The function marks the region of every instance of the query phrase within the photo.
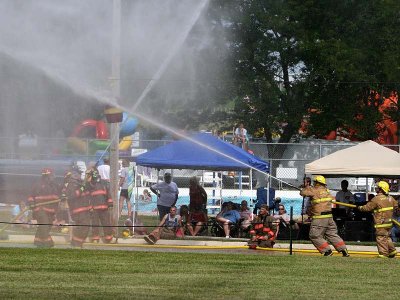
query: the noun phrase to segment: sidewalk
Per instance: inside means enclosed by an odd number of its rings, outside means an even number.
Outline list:
[[[194,238],[170,240],[161,239],[157,242],[156,246],[172,247],[181,246],[200,247],[232,248],[236,248],[246,247],[247,242],[242,239],[237,239],[233,238],[228,240],[224,240],[220,238],[212,238],[208,237],[206,241],[199,238]],[[33,244],[34,235],[9,235],[7,240],[1,242],[5,243],[28,244]],[[143,245],[149,245],[144,241],[143,236],[136,236],[128,238],[119,238],[117,243],[126,246],[131,246],[133,247]],[[376,246],[352,245],[348,245],[348,250],[351,252],[369,252],[374,255],[377,251]],[[305,250],[316,251],[315,247],[311,244],[303,244],[294,242],[292,246],[292,250]],[[56,245],[62,245],[69,244],[68,236],[57,236],[58,235],[52,237]],[[289,243],[280,243],[278,240],[273,249],[289,249]],[[106,244],[100,243],[96,245],[108,246]],[[400,253],[400,246],[396,248]]]

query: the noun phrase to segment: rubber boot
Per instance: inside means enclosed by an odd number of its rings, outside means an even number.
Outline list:
[[[350,255],[347,249],[345,249],[341,251],[343,257],[349,257]]]

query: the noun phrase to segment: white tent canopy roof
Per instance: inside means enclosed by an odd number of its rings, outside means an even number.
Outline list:
[[[341,150],[305,165],[305,174],[314,174],[329,175],[333,177],[338,176],[373,177],[378,177],[382,176],[400,178],[400,154],[395,151],[369,140],[358,144],[358,145]]]

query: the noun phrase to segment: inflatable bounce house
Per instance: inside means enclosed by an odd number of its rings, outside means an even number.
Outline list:
[[[75,153],[82,154],[87,154],[91,155],[95,154],[99,151],[104,151],[108,146],[110,142],[109,140],[110,136],[107,124],[104,120],[87,119],[76,125],[71,135],[68,139],[68,149]],[[132,143],[132,135],[135,133],[138,123],[137,119],[128,116],[128,114],[124,112],[120,130],[120,136],[119,151],[129,151]]]

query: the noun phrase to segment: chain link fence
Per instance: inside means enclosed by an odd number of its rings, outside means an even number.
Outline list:
[[[31,186],[39,179],[42,167],[50,167],[54,169],[57,179],[61,184],[64,173],[72,163],[79,161],[85,165],[95,164],[104,154],[104,150],[108,145],[108,141],[89,139],[50,139],[27,136],[23,138],[12,138],[4,137],[0,138],[0,194],[2,205],[0,209],[0,220],[4,222],[9,221],[21,211],[21,205],[28,198]],[[163,178],[164,172],[171,172],[173,176],[173,181],[177,183],[180,191],[177,203],[178,208],[189,203],[189,178],[195,175],[208,194],[208,216],[214,216],[218,213],[222,202],[231,201],[238,204],[245,199],[252,210],[257,199],[257,188],[260,187],[259,176],[256,171],[244,172],[214,172],[206,170],[159,170],[135,166],[135,156],[171,142],[167,140],[133,140],[129,148],[120,151],[120,158],[128,158],[131,162],[133,184],[130,190],[130,200],[135,212],[135,229],[142,234],[158,224],[157,196],[150,192],[150,196],[146,192],[150,191],[150,186]],[[270,164],[270,176],[267,184],[275,190],[275,197],[280,197],[286,207],[293,207],[295,216],[301,214],[302,200],[296,187],[300,186],[303,182],[305,164],[335,152],[355,145],[355,143],[339,143],[331,141],[313,141],[305,140],[300,143],[289,143],[285,144],[271,143],[249,143],[249,148],[254,154]],[[329,188],[333,190],[339,190],[341,179],[328,179]],[[120,224],[123,225],[128,216],[126,205],[124,203]],[[355,188],[355,178],[349,178],[350,188]],[[399,151],[399,146],[390,146],[394,151]],[[25,221],[30,218],[27,213]]]

